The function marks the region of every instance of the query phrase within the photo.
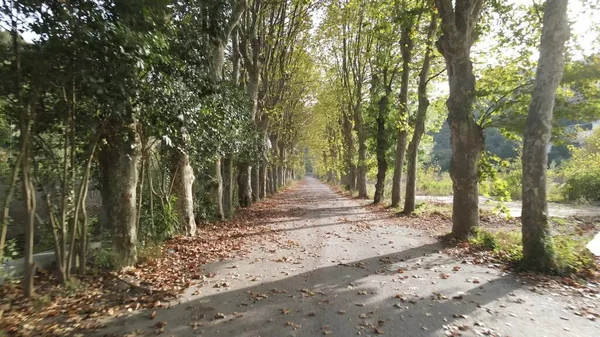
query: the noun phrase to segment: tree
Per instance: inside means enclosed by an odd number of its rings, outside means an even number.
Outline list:
[[[413,213],[415,209],[415,198],[416,190],[417,168],[418,152],[421,139],[425,131],[425,123],[428,109],[430,104],[427,93],[427,84],[431,79],[429,76],[433,54],[433,46],[437,29],[437,24],[438,18],[436,13],[431,11],[431,20],[427,30],[427,35],[425,45],[425,53],[423,59],[421,70],[419,74],[418,95],[418,104],[417,113],[415,117],[413,135],[408,147],[408,160],[407,171],[406,194],[403,213],[408,214]]]
[[[479,174],[478,165],[484,146],[484,140],[483,131],[474,118],[473,113],[473,104],[475,97],[475,78],[470,57],[470,50],[477,37],[475,30],[482,10],[484,0],[467,0],[457,1],[455,7],[452,0],[437,0],[436,2],[441,20],[442,36],[438,39],[436,46],[445,59],[449,81],[450,94],[446,103],[448,108],[448,118],[451,134],[452,157],[451,162],[451,176],[453,183],[453,196],[452,235],[456,237],[465,237],[479,224],[479,207],[478,203],[479,193]]]
[[[546,186],[547,150],[551,135],[553,112],[557,88],[560,84],[564,69],[564,45],[569,35],[569,28],[567,18],[567,0],[548,0],[545,5],[539,58],[535,82],[528,115],[524,139],[522,191],[523,198],[522,221],[523,247],[523,264],[528,268],[543,271],[551,271],[554,267],[554,261],[553,250],[548,221]]]
[[[375,148],[377,163],[377,172],[374,197],[374,203],[377,204],[383,201],[384,195],[386,175],[388,168],[388,151],[390,147],[390,133],[396,129],[389,125],[390,121],[389,116],[394,103],[393,97],[395,81],[399,72],[400,53],[397,38],[401,20],[388,20],[393,14],[396,4],[392,1],[379,2],[378,6],[369,6],[369,16],[373,22],[373,29],[369,33],[373,35],[373,51],[370,62],[371,85],[370,90],[370,109],[375,116]]]
[[[404,164],[408,131],[408,116],[409,112],[408,105],[408,95],[410,72],[410,65],[412,61],[414,45],[413,32],[414,27],[419,25],[419,19],[409,15],[405,20],[400,38],[402,58],[402,70],[401,83],[399,97],[399,126],[396,141],[396,147],[394,161],[394,174],[392,184],[392,196],[391,207],[398,207],[401,197],[401,189],[402,173],[404,168]]]

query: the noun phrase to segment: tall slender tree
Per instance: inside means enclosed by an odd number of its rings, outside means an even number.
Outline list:
[[[548,157],[547,151],[550,140],[552,128],[553,112],[557,89],[561,81],[564,70],[564,46],[569,36],[569,27],[567,17],[568,0],[547,0],[544,8],[543,25],[540,47],[540,54],[537,69],[535,82],[528,114],[524,139],[522,188],[523,204],[522,212],[523,262],[527,268],[543,271],[550,271],[555,267],[553,247],[551,239],[548,218],[546,175]]]
[[[425,52],[423,57],[423,61],[419,75],[418,94],[418,106],[416,115],[414,119],[414,129],[412,137],[408,147],[407,159],[408,161],[407,168],[406,191],[403,213],[409,214],[415,211],[415,199],[417,174],[418,154],[420,142],[425,130],[425,124],[429,102],[427,91],[427,85],[430,80],[429,76],[433,54],[433,45],[434,45],[438,19],[437,13],[432,11],[429,25],[427,31],[425,43]]]

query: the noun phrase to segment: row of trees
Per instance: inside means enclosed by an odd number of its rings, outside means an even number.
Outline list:
[[[386,0],[375,3],[362,0],[340,0],[329,3],[320,31],[320,44],[328,56],[322,72],[322,83],[315,108],[314,126],[328,142],[314,142],[311,149],[319,155],[318,170],[331,181],[337,181],[366,199],[368,162],[374,157],[377,169],[374,203],[383,201],[387,167],[392,166],[391,207],[400,206],[402,176],[405,169],[407,176],[403,212],[409,214],[415,211],[416,180],[420,143],[425,134],[431,93],[446,98],[446,111],[452,151],[450,169],[453,186],[453,236],[461,238],[470,234],[479,224],[479,181],[493,174],[496,157],[484,151],[484,129],[493,126],[512,139],[523,138],[523,226],[524,262],[535,269],[551,270],[552,252],[548,227],[545,185],[548,147],[554,122],[565,116],[576,119],[595,115],[590,110],[598,101],[597,78],[574,76],[563,79],[564,47],[569,35],[565,0],[551,0],[542,6],[517,6],[498,2],[478,0],[453,1],[449,0],[417,1]],[[484,57],[494,56],[494,61],[480,60],[479,68],[474,67],[471,53],[476,41],[490,38],[497,44],[477,54]],[[572,68],[589,67],[588,62],[574,62]],[[445,81],[450,91],[447,97],[441,89]],[[533,60],[539,44],[539,62]],[[556,97],[562,79],[562,89]]]
[[[22,200],[26,211],[24,294],[32,295],[35,270],[33,256],[35,243],[42,239],[35,229],[52,235],[60,278],[65,283],[74,272],[85,273],[89,237],[112,243],[116,264],[121,267],[135,265],[139,245],[181,234],[194,236],[198,219],[224,219],[232,216],[236,206],[246,207],[275,192],[303,170],[300,144],[307,117],[306,104],[313,63],[308,51],[311,2],[307,0],[271,1],[260,0],[110,1],[6,1],[2,2],[0,100],[7,128],[13,139],[1,149],[9,157],[9,170],[2,182],[6,186],[1,223],[0,255],[4,250],[11,203],[15,198]],[[102,198],[101,215],[88,215],[87,195],[91,189],[99,189]]]

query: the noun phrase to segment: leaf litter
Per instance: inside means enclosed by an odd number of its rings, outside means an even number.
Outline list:
[[[203,272],[203,265],[246,255],[250,247],[267,240],[278,242],[279,235],[267,224],[272,220],[299,214],[300,210],[282,211],[275,208],[286,201],[282,198],[283,192],[274,198],[266,200],[240,212],[232,219],[224,223],[199,225],[196,237],[176,237],[165,242],[158,258],[138,263],[135,267],[116,272],[90,271],[94,275],[76,276],[72,282],[77,285],[76,291],[67,291],[59,283],[54,273],[40,269],[35,277],[36,295],[30,299],[23,297],[21,285],[9,281],[0,286],[0,330],[12,336],[58,336],[81,334],[103,327],[102,319],[113,316],[122,316],[143,309],[155,309],[168,307],[169,303],[190,286],[203,286],[216,275]],[[156,333],[161,333],[167,324],[165,320],[155,324]],[[251,299],[255,301],[267,298],[266,294],[251,294]],[[216,283],[215,287],[229,288],[229,282]],[[151,321],[157,317],[156,310],[147,316]],[[226,318],[226,314],[219,313],[213,318],[218,319]],[[289,241],[286,246],[296,246],[297,242]]]

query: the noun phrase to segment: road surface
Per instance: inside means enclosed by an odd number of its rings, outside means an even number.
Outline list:
[[[386,220],[381,214],[371,213],[361,202],[341,197],[316,179],[307,178],[293,189],[277,196],[279,218],[273,219],[271,225],[281,236],[277,243],[270,241],[254,246],[248,257],[206,265],[206,272],[216,274],[207,286],[189,288],[182,297],[168,308],[156,310],[156,317],[150,320],[151,311],[134,312],[128,316],[107,320],[106,328],[98,332],[98,336],[154,336],[161,327],[160,336],[256,337],[375,336],[525,336],[600,337],[600,322],[584,312],[598,312],[600,303],[597,297],[576,297],[549,293],[497,269],[466,264],[440,252],[441,246],[426,234]]]

